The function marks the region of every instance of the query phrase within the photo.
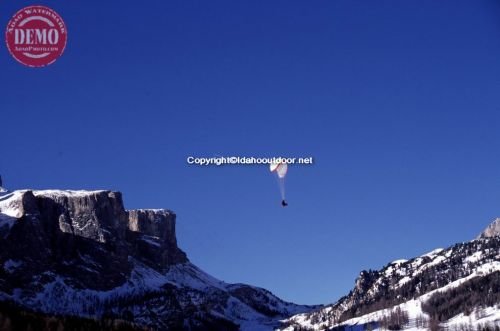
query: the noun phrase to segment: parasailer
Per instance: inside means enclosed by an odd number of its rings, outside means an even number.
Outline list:
[[[288,168],[287,164],[283,162],[284,163],[274,163],[270,164],[270,171],[276,174],[277,177],[280,190],[281,197],[282,199],[281,204],[284,208],[288,205],[285,198],[285,177],[287,173]]]

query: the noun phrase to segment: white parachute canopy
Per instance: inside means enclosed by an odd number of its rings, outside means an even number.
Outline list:
[[[287,173],[288,167],[286,163],[274,163],[270,164],[270,171],[275,173],[277,177],[281,195],[282,200],[285,200],[285,177]]]

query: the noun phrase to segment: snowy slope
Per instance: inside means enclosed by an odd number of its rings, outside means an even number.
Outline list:
[[[390,263],[378,271],[362,272],[356,282],[355,288],[347,295],[334,304],[325,307],[315,311],[296,315],[288,319],[283,320],[284,325],[280,330],[292,330],[300,328],[314,330],[320,330],[338,328],[361,330],[369,326],[373,329],[381,329],[380,322],[385,317],[387,319],[398,307],[408,315],[409,320],[404,329],[417,330],[417,323],[417,319],[429,321],[430,317],[422,310],[422,306],[436,293],[446,293],[474,279],[481,279],[489,275],[500,278],[500,237],[491,237],[464,243],[457,244],[447,249],[438,249],[409,260],[397,260]],[[468,314],[462,313],[441,323],[441,327],[446,327],[450,330],[459,329],[465,324],[476,326],[486,324],[500,326],[500,301],[496,305],[485,307],[475,307],[474,311]]]
[[[398,307],[407,312],[410,320],[407,330],[418,330],[415,321],[419,315],[429,319],[429,317],[422,309],[422,303],[426,302],[432,295],[438,292],[444,292],[456,287],[475,277],[484,276],[500,270],[500,261],[494,261],[480,266],[474,269],[470,275],[452,282],[447,285],[418,297],[390,308],[383,309],[358,317],[349,319],[341,323],[330,325],[326,322],[321,323],[311,323],[311,320],[307,318],[309,314],[299,314],[287,320],[286,322],[293,322],[292,326],[280,330],[286,331],[294,331],[293,325],[298,325],[315,330],[321,330],[328,328],[343,326],[348,327],[364,326],[370,323],[378,323],[384,316],[388,316],[390,312]],[[463,313],[451,319],[442,325],[450,328],[457,327],[461,324],[471,324],[475,325],[488,323],[500,325],[500,309],[495,307],[480,308],[476,313],[465,317]]]

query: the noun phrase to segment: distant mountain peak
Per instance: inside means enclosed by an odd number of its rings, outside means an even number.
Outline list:
[[[485,230],[478,236],[478,239],[483,238],[488,238],[498,236],[500,236],[500,218],[496,218],[491,224],[487,226]]]

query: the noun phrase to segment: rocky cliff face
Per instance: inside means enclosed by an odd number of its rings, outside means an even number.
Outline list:
[[[134,242],[136,257],[148,256],[150,261],[160,266],[166,271],[170,265],[187,261],[186,255],[177,246],[175,230],[175,224],[176,216],[172,211],[164,210],[146,210],[132,210],[128,211],[128,228],[129,240]]]
[[[478,237],[479,238],[488,238],[498,236],[500,236],[500,218],[496,218]]]
[[[11,213],[10,224],[4,229],[3,238],[0,242],[0,261],[17,261],[18,267],[4,275],[4,282],[0,284],[7,291],[15,285],[20,285],[25,289],[32,285],[31,278],[37,273],[50,273],[70,278],[76,287],[97,290],[108,290],[123,284],[133,267],[132,259],[136,259],[160,270],[167,270],[169,266],[188,261],[185,254],[177,247],[175,236],[175,215],[171,212],[160,210],[127,212],[124,208],[120,192],[102,191],[83,192],[79,191],[27,191],[15,192],[0,202],[0,211],[5,219]]]
[[[312,307],[300,306],[283,301],[263,289],[241,284],[227,284],[208,275],[190,263],[185,254],[177,245],[175,230],[176,216],[173,212],[165,209],[151,210],[125,210],[120,192],[107,191],[39,191],[23,190],[0,196],[0,300],[28,309],[47,314],[70,315],[98,318],[103,316],[128,320],[140,325],[158,329],[255,329],[271,329],[278,324],[278,320],[299,312],[310,311]]]

